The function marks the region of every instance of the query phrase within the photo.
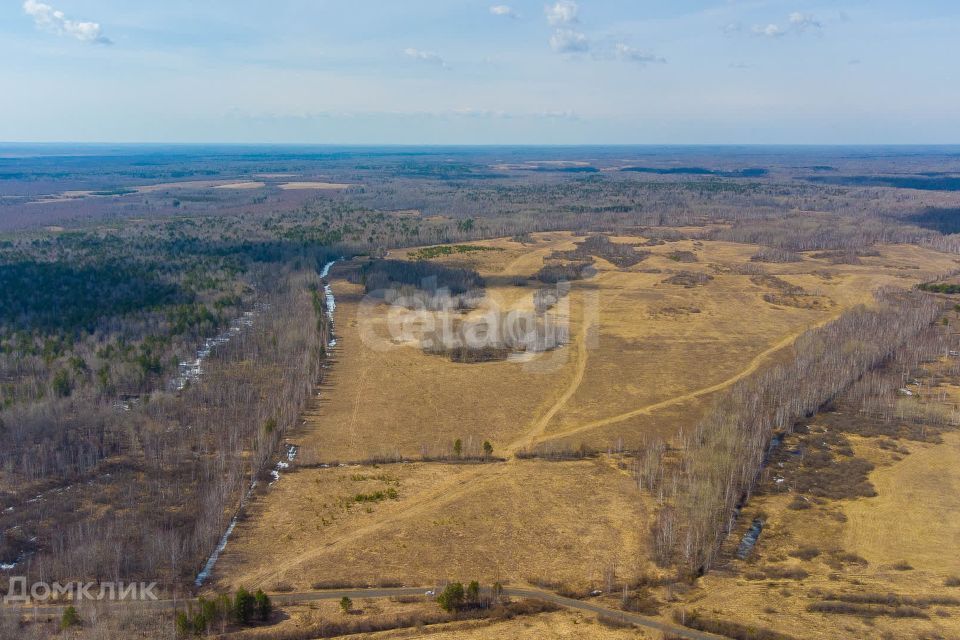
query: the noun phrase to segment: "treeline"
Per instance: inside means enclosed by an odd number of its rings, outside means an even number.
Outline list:
[[[591,235],[581,242],[577,243],[575,250],[565,251],[555,251],[551,257],[573,260],[583,262],[592,262],[593,257],[601,258],[606,260],[618,267],[625,268],[638,264],[649,256],[650,252],[637,250],[634,245],[612,242],[606,235]]]
[[[367,292],[383,291],[396,286],[405,285],[432,291],[446,289],[453,295],[459,295],[474,290],[481,289],[484,285],[484,279],[475,271],[468,269],[449,267],[440,264],[423,261],[384,260],[372,260],[364,265],[351,279],[363,284]]]
[[[943,321],[934,323],[903,344],[879,367],[872,369],[856,380],[836,403],[841,412],[825,416],[828,422],[856,422],[844,428],[865,435],[880,435],[930,441],[936,441],[944,429],[956,427],[960,421],[960,412],[951,408],[949,387],[942,384],[960,374],[960,355],[957,338],[952,329],[950,320],[958,317],[957,311],[944,314]],[[847,415],[856,417],[855,421],[845,419]]]
[[[747,500],[760,471],[774,432],[789,432],[797,419],[811,414],[896,350],[899,346],[929,325],[942,309],[938,302],[920,294],[890,290],[877,293],[878,308],[856,308],[824,327],[807,332],[795,342],[791,361],[768,368],[734,385],[685,439],[685,452],[679,465],[669,473],[665,495],[652,531],[656,557],[661,563],[678,565],[693,575],[711,568],[721,542],[733,524],[740,504]]]
[[[936,282],[921,283],[918,288],[924,291],[946,294],[955,294],[960,293],[960,284]]]

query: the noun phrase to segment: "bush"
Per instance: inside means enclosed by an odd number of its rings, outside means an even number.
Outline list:
[[[253,617],[257,604],[256,597],[244,588],[242,586],[235,595],[233,606],[234,617],[239,624],[244,625],[249,625]]]
[[[66,370],[59,370],[55,375],[52,382],[52,386],[54,393],[57,397],[68,397],[72,392],[73,386],[68,373]]]
[[[819,556],[821,552],[818,548],[810,546],[805,546],[789,552],[788,554],[792,557],[807,561],[811,560]]]
[[[960,576],[953,575],[948,577],[944,580],[944,585],[948,587],[960,587]]]
[[[704,285],[713,280],[713,276],[702,273],[686,271],[681,271],[663,280],[663,283],[681,286],[688,288]]]
[[[175,618],[176,638],[185,638],[194,635],[194,626],[192,622],[185,612],[178,612]]]
[[[833,601],[820,601],[807,606],[810,612],[838,614],[846,614],[869,618],[884,616],[899,618],[928,618],[929,616],[918,607],[905,605],[892,606]]]
[[[79,615],[75,607],[71,605],[65,609],[62,615],[60,625],[61,629],[64,630],[74,627],[79,626],[81,622]]]
[[[480,584],[475,580],[470,582],[466,590],[466,597],[467,601],[473,604],[479,603],[480,595]]]
[[[352,601],[348,596],[343,596],[340,601],[339,605],[343,613],[347,614],[351,612],[352,606]]]
[[[759,628],[728,621],[703,617],[699,612],[681,610],[673,612],[675,621],[686,627],[720,635],[739,640],[794,640],[790,636],[768,629]]]
[[[259,620],[265,622],[269,620],[272,609],[272,604],[269,597],[259,588],[255,595],[256,611]]]
[[[466,594],[463,585],[459,582],[455,582],[447,585],[441,594],[436,598],[439,605],[444,611],[451,612],[458,610],[463,606]]]
[[[802,261],[802,256],[792,251],[780,248],[763,248],[758,253],[751,257],[751,261],[756,262],[778,263],[797,262]]]
[[[683,251],[677,250],[666,255],[671,260],[677,262],[690,263],[699,262],[697,257],[692,251]]]

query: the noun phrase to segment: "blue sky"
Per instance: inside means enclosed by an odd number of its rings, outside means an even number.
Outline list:
[[[0,141],[394,143],[401,144],[774,143],[960,143],[960,2],[953,0],[413,0],[264,0],[131,2],[127,0],[0,0]]]

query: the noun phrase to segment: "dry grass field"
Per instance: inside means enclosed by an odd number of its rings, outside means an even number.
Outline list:
[[[560,611],[535,616],[518,618],[503,622],[448,625],[430,630],[429,637],[438,640],[486,640],[494,637],[521,640],[541,640],[545,638],[560,640],[640,640],[648,638],[652,639],[661,637],[659,633],[632,629],[618,629],[605,625],[594,618],[577,613]],[[423,632],[418,630],[399,630],[391,632],[382,632],[368,637],[384,640],[423,637]]]
[[[960,513],[960,433],[945,434],[943,444],[917,443],[910,445],[911,454],[895,464],[877,469],[870,477],[879,495],[875,500],[860,500],[846,505],[844,511],[848,519],[844,532],[844,545],[856,551],[874,565],[892,565],[906,558],[916,570],[938,574],[960,575],[960,553],[945,553],[945,550],[960,550],[960,519],[954,515]]]
[[[660,638],[658,633],[627,629],[619,629],[603,624],[593,617],[561,610],[537,615],[522,615],[506,620],[479,619],[432,624],[428,627],[415,625],[383,631],[352,634],[346,637],[385,640],[421,637],[425,634],[438,639],[477,639],[493,637],[538,640],[545,638],[590,640],[602,638],[606,640]],[[337,602],[316,602],[284,607],[284,619],[270,628],[273,633],[306,633],[310,630],[320,631],[335,625],[348,624],[353,621],[365,621],[387,625],[396,620],[405,621],[416,616],[426,618],[437,613],[437,606],[426,598],[409,599],[376,599],[356,600],[351,614],[344,614]],[[240,632],[231,637],[241,638],[263,632],[254,628],[245,632]]]
[[[957,267],[954,257],[912,246],[883,246],[854,265],[806,254],[799,263],[752,262],[758,246],[686,240],[637,248],[653,255],[625,269],[597,258],[595,276],[573,282],[569,298],[570,344],[530,359],[461,364],[400,341],[364,339],[365,331],[384,338],[391,314],[386,305],[364,302],[362,287],[346,280],[357,263],[339,263],[330,274],[336,298],[336,347],[324,385],[290,441],[301,447],[296,464],[250,506],[215,570],[216,587],[309,588],[312,584],[396,582],[423,586],[451,579],[520,584],[543,580],[579,589],[599,587],[609,571],[628,581],[653,567],[646,550],[651,508],[618,454],[561,462],[517,459],[510,454],[534,447],[612,449],[637,447],[652,439],[670,440],[682,429],[692,427],[715,393],[779,358],[798,335],[856,305],[870,303],[878,286],[909,287]],[[532,307],[533,276],[556,251],[572,251],[583,238],[566,233],[545,233],[525,243],[502,239],[474,243],[494,249],[433,256],[432,262],[477,270],[487,281],[486,299],[470,314]],[[871,581],[905,574],[885,567],[899,553],[893,532],[875,533],[883,518],[917,502],[915,495],[890,492],[884,509],[846,507],[846,520],[802,522],[810,512],[787,510],[783,496],[769,497],[769,507],[791,517],[789,545],[804,541],[803,533],[857,549],[870,560]],[[801,620],[817,618],[812,628],[835,628],[836,620],[805,613],[776,593],[797,588],[791,582],[751,581],[719,572],[709,575],[691,597],[699,607],[765,623],[789,610]],[[900,487],[920,477],[956,483],[956,473],[939,453],[924,454],[919,448],[900,465],[877,469],[876,486]],[[375,457],[449,454],[454,439],[462,439],[465,454],[476,454],[486,439],[505,461],[484,464],[414,463],[354,466],[350,463]],[[577,627],[568,614],[552,614],[526,628],[523,621],[508,622],[510,637],[619,637],[603,626]],[[936,540],[957,542],[956,524],[937,524]],[[934,556],[916,555],[917,570],[935,565]],[[903,527],[917,528],[931,512],[920,512]],[[393,251],[391,258],[413,257],[419,249]],[[617,237],[613,242],[643,244],[643,237]],[[928,448],[956,453],[957,442]],[[822,588],[837,588],[824,569]],[[861,634],[867,627],[858,621],[849,623]]]
[[[410,585],[433,585],[449,579],[520,584],[529,579],[545,579],[583,587],[602,585],[604,570],[613,565],[621,576],[636,575],[645,557],[643,524],[647,519],[645,503],[629,475],[602,460],[581,462],[512,462],[488,465],[413,464],[302,470],[281,478],[267,499],[258,501],[250,519],[240,524],[218,570],[232,585],[292,586],[301,589],[330,580],[353,584],[375,584],[384,580]],[[357,502],[356,496],[392,489],[398,494],[375,503]]]

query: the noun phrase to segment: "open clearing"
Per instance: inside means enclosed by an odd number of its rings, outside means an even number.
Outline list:
[[[950,515],[960,513],[960,433],[945,434],[943,445],[913,444],[911,454],[897,464],[877,469],[870,477],[879,495],[876,499],[854,501],[844,508],[849,521],[845,529],[844,546],[855,550],[873,564],[893,564],[906,558],[918,570],[960,575],[960,554],[944,551],[960,549],[960,518]]]
[[[258,189],[265,186],[265,182],[251,181],[244,182],[240,182],[225,184],[221,184],[213,187],[217,189],[233,189],[237,190]]]
[[[836,264],[806,255],[800,263],[751,263],[756,245],[686,240],[638,248],[653,255],[626,269],[597,258],[595,276],[573,282],[569,296],[570,344],[525,361],[457,363],[386,335],[390,310],[383,304],[364,302],[363,288],[344,279],[357,264],[338,264],[330,275],[337,301],[336,330],[338,342],[324,386],[291,441],[300,446],[299,468],[292,469],[254,503],[235,531],[214,575],[222,586],[306,588],[325,581],[356,583],[396,580],[409,584],[433,584],[446,579],[497,581],[518,585],[540,579],[584,589],[601,585],[607,572],[628,580],[654,567],[647,557],[650,505],[629,473],[629,461],[615,454],[575,461],[520,460],[509,454],[534,447],[577,449],[581,444],[600,450],[637,447],[652,439],[670,440],[682,429],[692,427],[715,393],[783,356],[801,332],[829,321],[853,305],[870,303],[876,287],[908,287],[958,266],[952,256],[911,246],[880,246],[880,256],[862,258],[861,264]],[[530,307],[535,281],[528,281],[556,251],[572,251],[583,238],[567,233],[544,233],[525,244],[504,239],[474,243],[499,250],[456,253],[433,258],[438,264],[475,269],[487,280],[486,299],[471,313]],[[464,454],[476,454],[485,439],[508,461],[488,464],[409,463],[374,466],[334,466],[379,456],[449,455],[454,439],[462,439]],[[769,589],[750,582],[745,589],[760,601],[769,596]],[[640,237],[617,237],[615,243],[644,243]],[[732,600],[711,596],[719,607],[732,607]],[[392,252],[392,259],[417,253],[413,249]]]
[[[278,188],[285,190],[332,190],[345,189],[352,185],[340,183],[334,183],[315,181],[303,181],[301,182],[288,182],[280,184]]]

